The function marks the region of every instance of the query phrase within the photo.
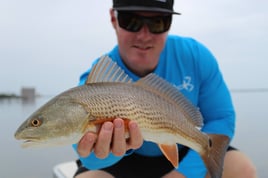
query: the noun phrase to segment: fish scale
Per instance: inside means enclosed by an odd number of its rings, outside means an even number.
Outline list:
[[[204,142],[208,142],[208,137],[201,135],[203,139],[200,139],[200,133],[198,129],[194,125],[190,124],[187,118],[182,113],[178,112],[177,107],[165,101],[161,97],[156,97],[153,93],[140,89],[142,88],[133,84],[119,83],[101,83],[99,84],[97,83],[92,85],[85,85],[80,88],[82,94],[77,95],[75,91],[73,98],[87,106],[86,110],[90,113],[92,119],[103,118],[113,118],[117,117],[126,118],[130,118],[136,121],[141,128],[146,132],[151,132],[150,129],[155,129],[158,133],[162,131],[165,132],[166,130],[171,131],[175,134],[179,131],[188,133],[188,139],[196,140],[197,136],[199,137],[199,140],[206,140]],[[152,138],[155,140],[149,140],[157,142],[156,138]],[[72,96],[72,94],[68,93],[66,94]],[[178,143],[182,141],[176,140]]]

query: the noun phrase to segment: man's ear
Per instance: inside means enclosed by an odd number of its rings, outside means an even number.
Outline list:
[[[117,21],[116,23],[117,20],[115,16],[115,13],[113,9],[111,7],[110,12],[110,17],[113,28],[116,28],[116,25]]]

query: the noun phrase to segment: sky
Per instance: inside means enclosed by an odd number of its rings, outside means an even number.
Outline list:
[[[93,60],[112,49],[116,42],[116,36],[109,19],[109,9],[112,4],[112,0],[47,0],[43,1],[29,0],[0,0],[0,93],[12,93],[19,94],[21,87],[35,87],[38,93],[44,95],[55,95],[77,85],[80,74],[89,68]],[[174,9],[183,15],[173,17],[173,22],[170,33],[194,38],[207,46],[216,57],[228,86],[232,89],[255,88],[268,88],[268,51],[268,1],[264,0],[247,1],[243,0],[227,0],[223,1],[207,0],[175,0]]]

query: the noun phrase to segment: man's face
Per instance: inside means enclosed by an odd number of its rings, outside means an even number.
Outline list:
[[[148,27],[145,23],[140,30],[136,32],[131,32],[120,27],[116,16],[113,10],[111,10],[111,20],[114,28],[116,32],[119,48],[120,54],[125,64],[129,69],[135,73],[140,76],[144,76],[153,71],[157,65],[161,51],[163,50],[168,32],[166,32],[155,34],[150,32]],[[144,12],[138,12],[134,13],[141,16],[150,17],[159,16],[164,15],[160,13]]]

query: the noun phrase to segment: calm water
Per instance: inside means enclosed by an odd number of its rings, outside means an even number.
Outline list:
[[[7,100],[0,100],[0,121],[1,119],[0,134],[1,147],[0,158],[0,178],[47,178],[52,177],[52,170],[54,165],[67,161],[74,160],[76,155],[70,146],[54,148],[24,149],[21,148],[19,142],[14,139],[13,135],[18,126],[36,109],[51,98],[46,98],[38,98],[32,102],[25,102],[19,99]],[[262,178],[268,177],[268,171],[266,168],[268,164],[268,157],[266,151],[268,148],[267,137],[268,131],[266,131],[268,121],[267,120],[268,111],[267,106],[268,96],[268,92],[243,92],[245,93],[234,92],[232,94],[237,113],[237,130],[235,139],[233,141],[233,145],[245,152],[253,161],[257,167],[259,177]]]
[[[0,117],[1,121],[0,138],[1,142],[0,163],[0,178],[48,178],[53,177],[52,170],[55,165],[62,162],[73,160],[76,158],[76,153],[72,150],[71,146],[52,148],[46,148],[24,149],[20,147],[20,142],[14,139],[14,133],[19,125],[36,109],[43,104],[50,98],[37,98],[35,101],[27,102],[18,99],[10,100],[0,100]]]

